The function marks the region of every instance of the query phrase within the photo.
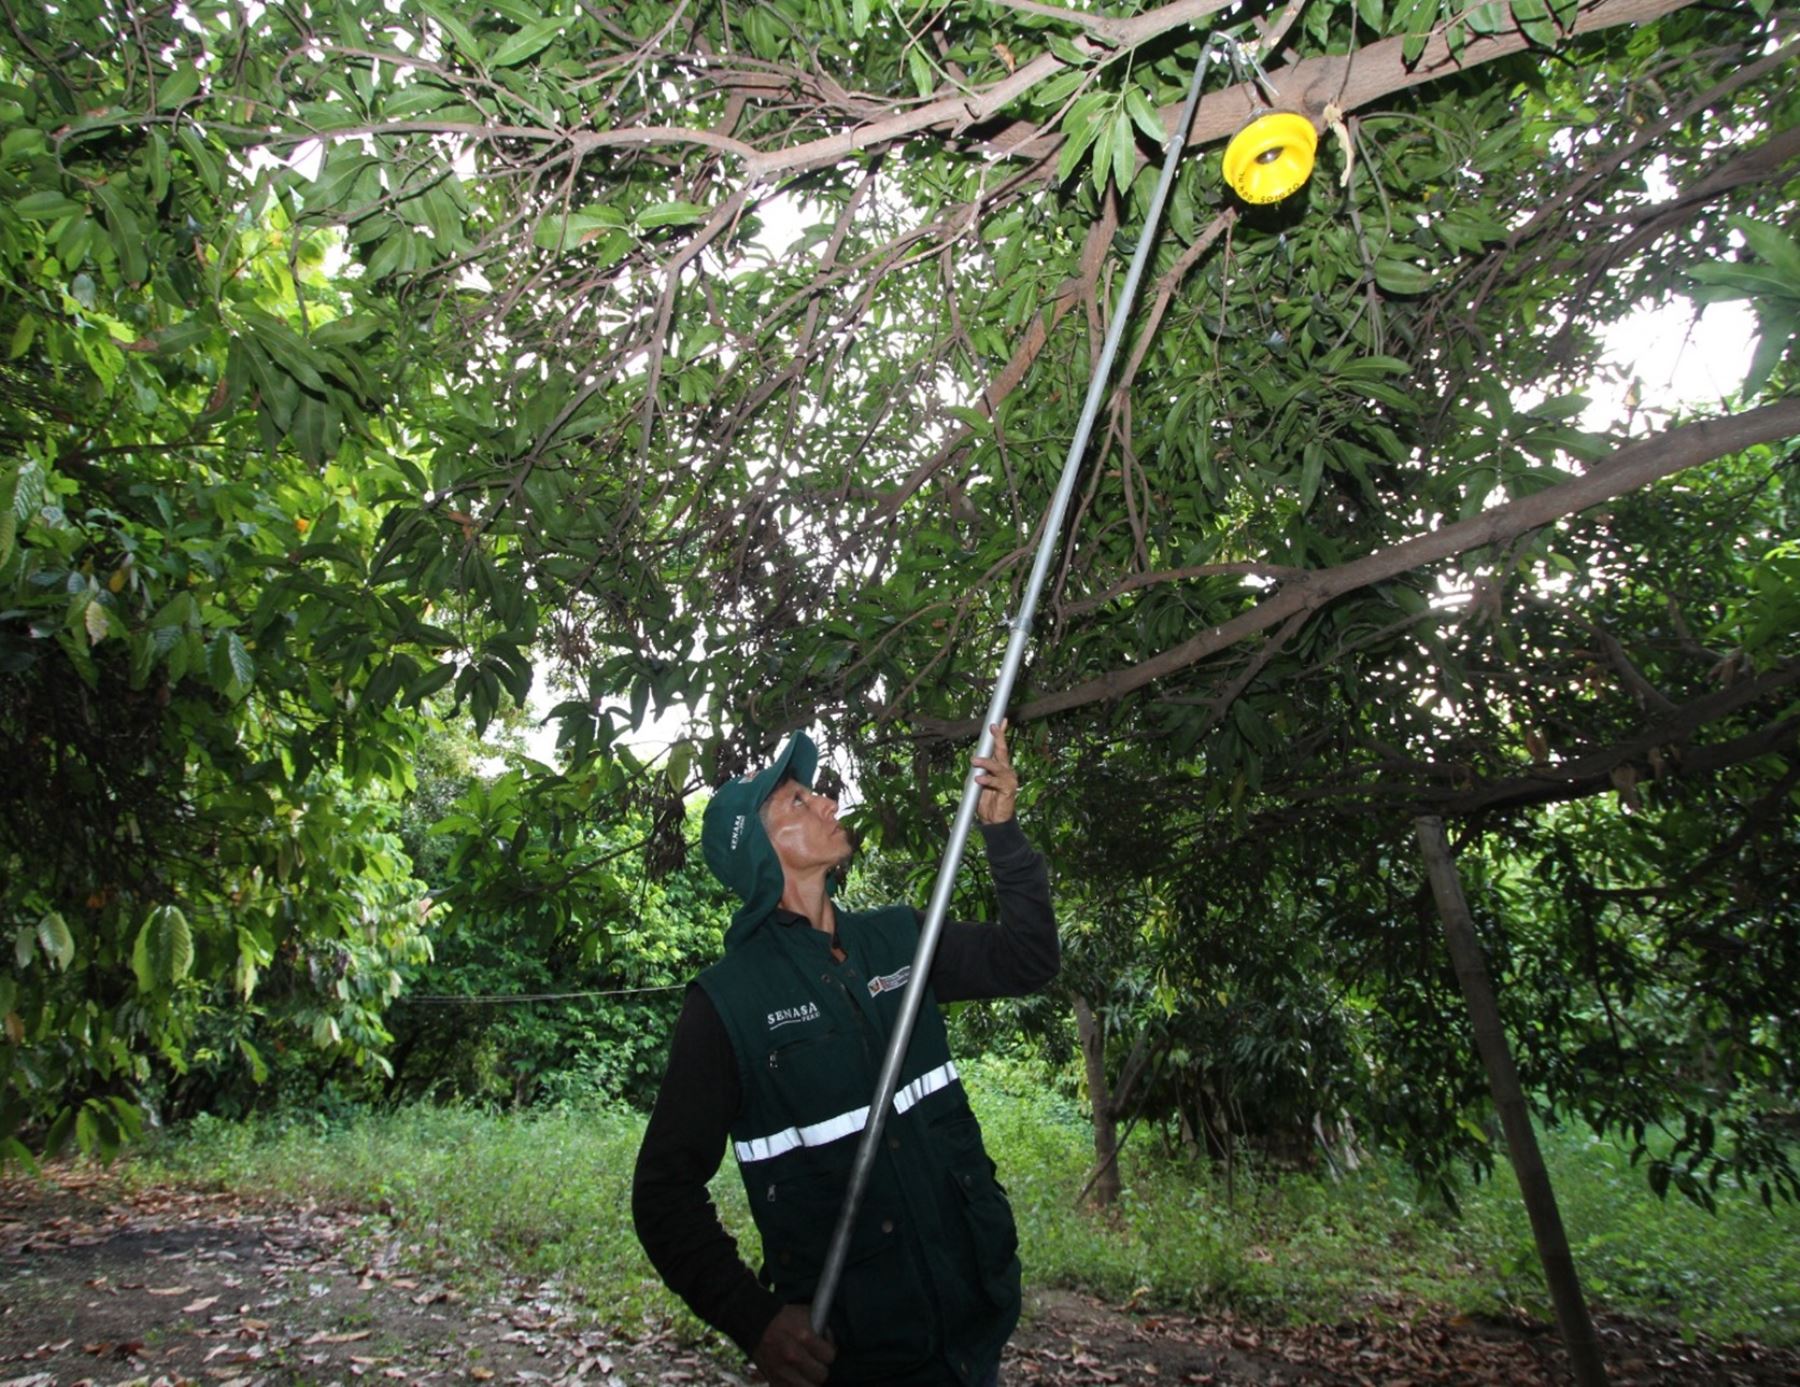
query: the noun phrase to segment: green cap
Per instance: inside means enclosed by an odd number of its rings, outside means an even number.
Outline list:
[[[765,918],[779,901],[786,881],[778,858],[757,813],[782,780],[791,778],[810,789],[818,760],[817,748],[807,734],[797,731],[766,768],[730,781],[716,789],[704,812],[701,839],[704,860],[718,880],[739,896],[743,904],[733,917],[732,934]]]

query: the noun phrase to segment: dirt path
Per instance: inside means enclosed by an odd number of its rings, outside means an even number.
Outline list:
[[[127,1194],[106,1177],[62,1170],[52,1183],[0,1180],[0,1387],[279,1387],[283,1384],[428,1383],[748,1384],[750,1370],[651,1330],[632,1336],[605,1329],[551,1286],[513,1282],[481,1300],[408,1271],[386,1221],[355,1211],[248,1202],[239,1197],[164,1188]],[[1563,1380],[1554,1338],[1541,1328],[1447,1319],[1395,1304],[1376,1322],[1275,1330],[1214,1318],[1127,1313],[1071,1291],[1034,1294],[1005,1363],[1005,1382],[1063,1387],[1116,1383],[1381,1385],[1554,1383]],[[1640,1387],[1740,1383],[1760,1387],[1800,1383],[1800,1354],[1745,1346],[1693,1345],[1638,1324],[1608,1321],[1602,1326],[1615,1383]]]

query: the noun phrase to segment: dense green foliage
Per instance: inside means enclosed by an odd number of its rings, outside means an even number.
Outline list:
[[[1148,1151],[1126,1157],[1126,1197],[1113,1217],[1077,1207],[1074,1196],[1087,1167],[1087,1129],[1079,1109],[1049,1092],[1036,1070],[977,1063],[971,1092],[1019,1218],[1027,1282],[1084,1289],[1113,1300],[1202,1309],[1232,1306],[1267,1317],[1338,1319],[1374,1298],[1401,1294],[1473,1314],[1542,1306],[1529,1233],[1507,1176],[1474,1189],[1455,1218],[1392,1165],[1378,1162],[1332,1182],[1280,1175],[1225,1177],[1219,1166]],[[655,1278],[618,1210],[625,1206],[642,1118],[610,1108],[496,1117],[462,1109],[411,1108],[336,1125],[301,1117],[250,1124],[204,1121],[147,1150],[129,1175],[199,1181],[219,1188],[335,1200],[385,1209],[422,1262],[467,1285],[515,1271],[558,1283],[608,1322],[631,1328],[670,1316],[698,1328]],[[1572,1131],[1546,1134],[1578,1253],[1597,1301],[1610,1307],[1716,1335],[1749,1334],[1774,1344],[1800,1339],[1794,1307],[1800,1268],[1790,1206],[1769,1214],[1751,1197],[1727,1198],[1715,1218],[1684,1202],[1655,1200],[1619,1148]],[[712,1186],[727,1224],[756,1249],[740,1181],[728,1164]]]
[[[651,807],[610,823],[596,816],[608,802],[597,776],[567,782],[528,762],[486,777],[465,771],[442,815],[421,823],[414,859],[430,860],[448,842],[454,848],[430,869],[439,927],[433,961],[413,974],[411,992],[393,1014],[393,1075],[385,1096],[457,1098],[514,1104],[623,1096],[646,1108],[653,1097],[686,980],[716,956],[734,901],[698,859],[675,861],[655,857],[660,815],[674,810],[677,834],[698,835],[681,816],[681,802],[658,792]],[[526,794],[527,767],[538,774],[535,790]],[[449,788],[442,773],[431,778],[438,789]]]
[[[1795,554],[1795,39],[1767,3],[1398,0],[1340,4],[1152,7],[1126,16],[992,2],[921,11],[806,0],[734,8],[337,0],[307,8],[67,0],[6,15],[0,54],[0,904],[14,965],[0,982],[0,1134],[111,1151],[150,1095],[176,1111],[253,1106],[266,1069],[290,1098],[449,1093],[513,1103],[589,1088],[643,1098],[667,1005],[591,999],[488,1013],[397,998],[671,986],[710,950],[722,900],[687,857],[690,791],[737,771],[795,726],[814,726],[855,780],[878,883],[935,857],[964,746],[1150,192],[1156,144],[1208,39],[1224,39],[1054,574],[1014,721],[1071,924],[1069,983],[1105,1021],[1112,1072],[1142,1060],[1133,1115],[1217,1147],[1375,1141],[1435,1174],[1488,1159],[1486,1096],[1409,836],[1416,813],[1450,818],[1528,1085],[1544,1108],[1627,1138],[1656,1189],[1800,1194],[1793,1162],[1800,555]],[[1644,303],[1750,298],[1761,336],[1742,392],[1699,419],[1634,396],[1619,420],[1585,417],[1607,330]],[[1324,131],[1318,170],[1293,201],[1247,209],[1222,184],[1216,147],[1271,95]],[[556,724],[557,750],[479,774],[440,745],[518,715],[535,689]],[[687,721],[654,759],[627,744],[671,711]],[[1022,1018],[1066,1049],[1057,999]]]

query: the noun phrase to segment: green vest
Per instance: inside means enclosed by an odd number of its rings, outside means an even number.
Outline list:
[[[811,1302],[905,988],[918,935],[917,916],[906,906],[875,911],[839,913],[839,942],[848,958],[836,963],[822,931],[768,921],[749,931],[734,930],[725,957],[698,978],[730,1035],[744,1102],[730,1133],[764,1251],[762,1278],[785,1303]],[[838,1351],[830,1383],[971,1384],[993,1366],[1016,1322],[1020,1304],[1020,1270],[1014,1221],[949,1053],[943,1016],[929,994],[921,1007],[827,1326]]]

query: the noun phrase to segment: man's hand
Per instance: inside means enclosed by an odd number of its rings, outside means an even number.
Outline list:
[[[837,1354],[833,1345],[813,1332],[810,1323],[810,1306],[790,1304],[783,1306],[765,1330],[751,1357],[774,1387],[814,1387],[825,1382],[830,1364]]]
[[[976,807],[977,816],[983,823],[994,824],[1006,822],[1014,818],[1019,784],[1018,777],[1009,759],[1006,737],[1008,724],[1005,720],[989,727],[995,737],[991,756],[972,758],[981,788]]]

